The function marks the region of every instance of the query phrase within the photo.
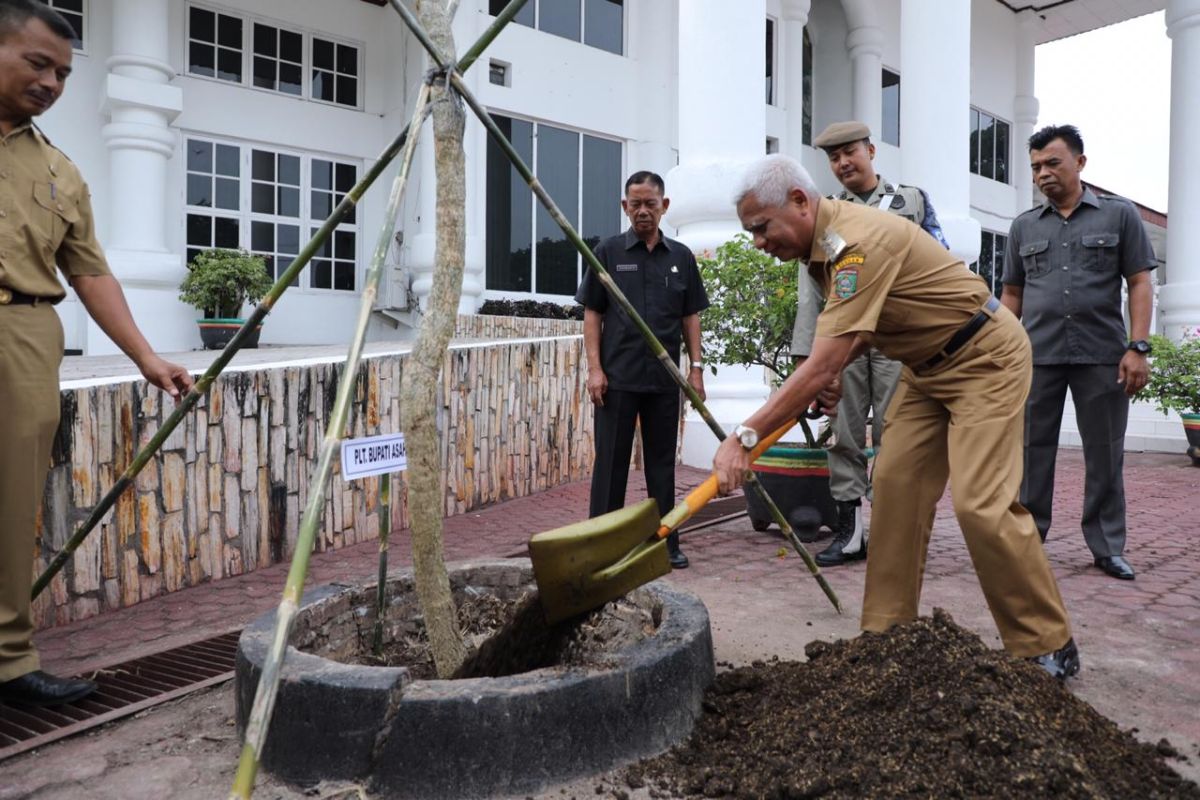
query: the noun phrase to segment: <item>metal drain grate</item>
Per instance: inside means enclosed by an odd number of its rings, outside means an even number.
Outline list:
[[[229,680],[233,675],[239,632],[231,632],[170,650],[146,656],[104,668],[89,676],[99,684],[98,690],[80,702],[49,708],[0,703],[0,760],[196,691]]]

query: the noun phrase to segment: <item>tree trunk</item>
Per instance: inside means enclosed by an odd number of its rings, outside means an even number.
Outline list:
[[[465,647],[457,625],[456,612],[445,565],[443,545],[444,496],[436,414],[436,396],[439,378],[455,324],[460,299],[465,257],[465,188],[463,138],[464,114],[461,99],[440,80],[432,89],[432,118],[435,154],[437,238],[432,288],[414,348],[402,375],[400,403],[409,461],[406,475],[411,523],[414,571],[416,587],[438,675],[448,679],[465,659]],[[455,50],[449,15],[443,0],[419,0],[416,11],[431,39],[447,58],[454,58]]]

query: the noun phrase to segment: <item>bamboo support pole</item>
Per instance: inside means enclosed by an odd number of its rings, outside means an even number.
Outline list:
[[[376,656],[382,656],[384,621],[387,603],[387,578],[389,541],[391,529],[391,474],[381,476],[380,501],[380,513],[382,521],[379,534],[378,581],[376,597],[376,617],[373,633],[372,650]]]
[[[543,206],[580,253],[611,296],[629,316],[659,362],[668,372],[718,439],[723,441],[727,435],[665,349],[555,203],[487,112],[424,31],[419,21],[399,0],[389,0],[392,6],[402,18],[439,68],[447,72],[450,83],[484,125],[493,139],[506,154]],[[784,516],[752,471],[746,481],[768,507],[774,520],[788,539],[836,610],[841,613],[842,607],[836,594]]]
[[[153,437],[135,456],[131,463],[33,584],[32,598],[39,595],[124,492],[188,413],[194,408],[251,334],[262,322],[286,289],[295,281],[314,255],[327,241],[332,233],[404,147],[410,130],[407,125],[388,145],[358,183],[352,188],[272,287],[243,326],[180,402]],[[520,10],[527,0],[511,0],[458,63],[458,71],[466,71],[506,25]]]
[[[281,601],[277,611],[275,631],[265,660],[246,728],[244,744],[230,797],[248,799],[252,795],[260,757],[265,741],[278,691],[280,673],[293,623],[298,610],[318,527],[324,512],[325,491],[346,427],[368,323],[373,309],[394,223],[408,178],[420,127],[429,108],[430,85],[427,81],[422,87],[417,98],[399,171],[395,179],[374,253],[366,275],[356,328],[350,344],[345,367],[340,378],[334,404],[328,419],[316,469],[311,479],[307,503]]]

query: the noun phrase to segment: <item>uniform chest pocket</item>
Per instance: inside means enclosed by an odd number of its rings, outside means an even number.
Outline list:
[[[653,273],[647,276],[647,298],[652,307],[661,315],[673,317],[682,316],[686,286],[680,274],[667,271],[657,274]]]
[[[80,215],[75,201],[58,190],[55,184],[38,182],[33,186],[34,212],[31,216],[31,224],[52,249],[57,249],[71,226],[80,220]]]
[[[1082,261],[1085,269],[1097,271],[1113,271],[1117,270],[1119,235],[1115,233],[1098,233],[1085,235],[1081,238],[1082,252]]]
[[[1049,240],[1041,240],[1020,245],[1019,254],[1026,275],[1038,275],[1049,271]]]

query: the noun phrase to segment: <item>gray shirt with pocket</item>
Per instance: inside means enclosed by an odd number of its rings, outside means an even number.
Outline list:
[[[1034,365],[1117,364],[1123,356],[1128,342],[1121,300],[1121,282],[1141,271],[1156,268],[1157,261],[1135,205],[1122,198],[1098,194],[1085,187],[1080,203],[1067,219],[1061,216],[1050,202],[1030,210],[1014,219],[1009,233],[1003,276],[1004,284],[1023,287],[1022,321],[1031,339]]]

